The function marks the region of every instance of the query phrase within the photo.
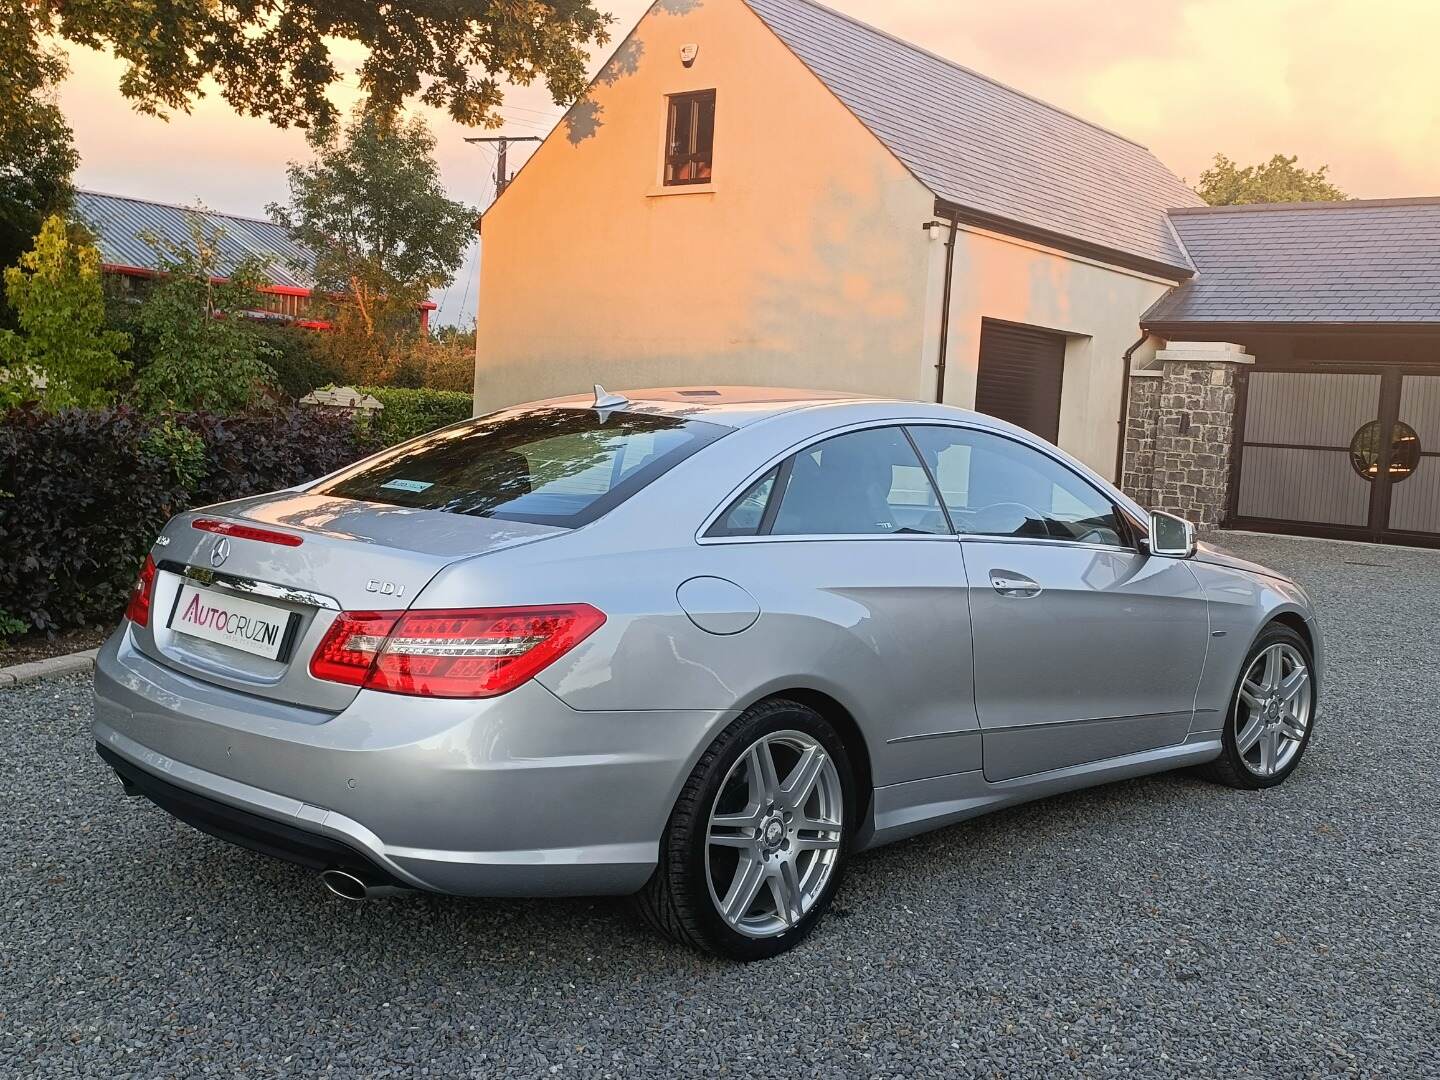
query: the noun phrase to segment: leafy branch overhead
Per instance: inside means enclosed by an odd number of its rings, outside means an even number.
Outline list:
[[[47,215],[67,209],[71,196],[70,178],[78,162],[71,131],[55,100],[55,90],[68,73],[64,57],[56,48],[47,48],[24,0],[0,0],[0,266],[10,266],[29,248]]]
[[[322,124],[336,118],[325,92],[342,77],[348,64],[341,58],[358,45],[365,53],[358,70],[362,89],[379,107],[393,109],[413,98],[446,111],[461,124],[495,126],[505,81],[523,86],[543,79],[557,103],[569,103],[585,89],[587,47],[607,42],[610,18],[587,0],[396,0],[379,5],[347,0],[170,0],[164,4],[87,0],[0,0],[24,5],[41,32],[52,31],[80,45],[112,49],[127,65],[120,88],[144,112],[184,111],[202,92],[202,80],[213,79],[225,99],[239,112],[265,118],[280,126]]]

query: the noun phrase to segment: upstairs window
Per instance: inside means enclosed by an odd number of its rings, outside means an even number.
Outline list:
[[[664,184],[668,187],[709,183],[712,178],[716,91],[708,90],[699,92],[676,95],[669,97]]]

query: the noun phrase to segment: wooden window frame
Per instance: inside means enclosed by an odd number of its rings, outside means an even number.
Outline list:
[[[713,182],[716,89],[668,95],[667,102],[662,183],[664,187],[683,187],[709,184]],[[697,142],[699,130],[699,107],[707,101],[711,108],[710,145],[702,151]],[[681,108],[690,109],[689,142],[685,148],[675,148],[675,129]],[[675,178],[685,166],[703,165],[707,168],[709,175],[681,179]]]

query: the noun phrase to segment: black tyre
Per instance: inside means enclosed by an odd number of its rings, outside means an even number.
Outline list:
[[[1246,790],[1266,789],[1282,784],[1297,767],[1313,733],[1318,692],[1311,651],[1303,637],[1285,625],[1272,623],[1261,633],[1245,658],[1225,721],[1222,756],[1200,768],[1201,775],[1220,783]]]
[[[855,823],[854,774],[843,742],[833,727],[816,711],[793,701],[774,699],[754,705],[722,732],[702,756],[684,786],[662,837],[659,864],[650,881],[635,899],[644,919],[678,942],[738,960],[757,960],[783,953],[804,939],[823,915],[837,890]]]

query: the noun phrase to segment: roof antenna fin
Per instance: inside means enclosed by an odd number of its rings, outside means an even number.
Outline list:
[[[608,409],[628,405],[630,401],[622,395],[610,393],[600,384],[596,383],[594,387],[595,402],[593,407],[597,409]]]

